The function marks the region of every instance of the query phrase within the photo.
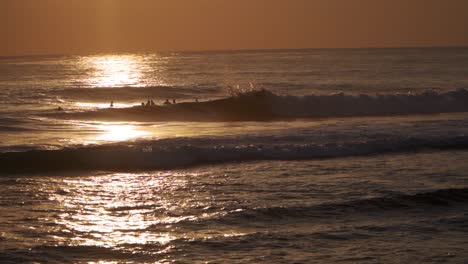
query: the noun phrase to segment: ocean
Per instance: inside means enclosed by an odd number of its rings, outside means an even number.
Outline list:
[[[0,57],[0,263],[468,263],[468,48],[409,48],[405,49],[332,49],[194,52]]]

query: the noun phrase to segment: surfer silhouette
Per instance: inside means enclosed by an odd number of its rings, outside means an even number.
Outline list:
[[[112,100],[110,103],[110,104],[111,109],[114,105],[114,102]]]
[[[171,104],[169,100],[167,98],[166,101],[165,100],[164,105],[170,105]]]

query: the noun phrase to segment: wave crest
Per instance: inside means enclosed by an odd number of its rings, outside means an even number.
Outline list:
[[[131,121],[253,121],[282,120],[308,118],[344,117],[365,116],[406,115],[413,114],[428,114],[452,112],[468,112],[468,90],[462,89],[446,92],[427,91],[419,94],[389,94],[372,96],[367,94],[353,95],[341,93],[329,95],[318,95],[298,96],[278,95],[264,89],[237,94],[228,98],[201,102],[187,102],[164,106],[136,106],[128,108],[114,109],[105,109],[76,113],[53,113],[54,117],[100,120]]]
[[[106,170],[110,171],[135,170],[170,169],[205,164],[212,164],[224,162],[229,162],[263,160],[297,160],[331,158],[398,152],[413,151],[428,149],[468,149],[468,136],[432,138],[400,137],[357,142],[318,144],[291,144],[260,143],[247,145],[230,145],[228,140],[215,140],[211,144],[209,139],[203,144],[196,144],[204,138],[199,139],[187,140],[174,139],[137,142],[131,145],[119,144],[85,147],[69,148],[58,150],[38,150],[23,152],[0,153],[0,160],[1,173],[12,173],[71,170]],[[277,142],[277,138],[271,138],[268,142]]]

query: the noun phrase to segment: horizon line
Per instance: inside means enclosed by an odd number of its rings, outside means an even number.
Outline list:
[[[296,51],[319,50],[374,50],[407,49],[447,49],[468,48],[468,45],[448,45],[446,46],[409,46],[379,47],[375,46],[365,47],[337,47],[329,48],[319,47],[297,48],[250,48],[228,49],[185,50],[181,50],[137,51],[96,52],[70,53],[42,53],[44,54],[37,53],[14,55],[0,55],[0,58],[27,57],[36,57],[59,56],[81,56],[104,55],[113,55],[136,54],[146,54],[169,53],[225,53],[248,52],[267,52]]]

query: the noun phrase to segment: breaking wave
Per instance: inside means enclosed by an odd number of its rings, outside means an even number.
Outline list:
[[[231,140],[227,139],[194,138],[157,140],[94,146],[87,146],[54,150],[35,150],[24,152],[16,152],[0,153],[0,161],[1,173],[15,173],[48,171],[89,170],[103,170],[114,171],[164,169],[171,169],[197,165],[261,160],[298,160],[332,158],[351,156],[372,155],[387,153],[429,150],[468,149],[468,136],[463,136],[425,138],[411,137],[397,137],[365,141],[353,142],[319,144],[313,143],[308,144],[306,138],[300,143],[277,143],[287,141],[277,137],[272,137],[259,143],[254,140],[250,142],[235,143]]]
[[[103,109],[76,113],[66,112],[51,114],[55,117],[100,120],[141,121],[258,121],[337,117],[372,116],[427,114],[468,111],[468,91],[464,89],[453,90],[455,91],[443,92],[428,91],[417,94],[388,94],[371,96],[366,94],[357,95],[345,94],[294,96],[278,95],[266,90],[244,92],[227,98],[201,102],[189,102],[174,104],[166,106],[138,106],[116,109]]]

